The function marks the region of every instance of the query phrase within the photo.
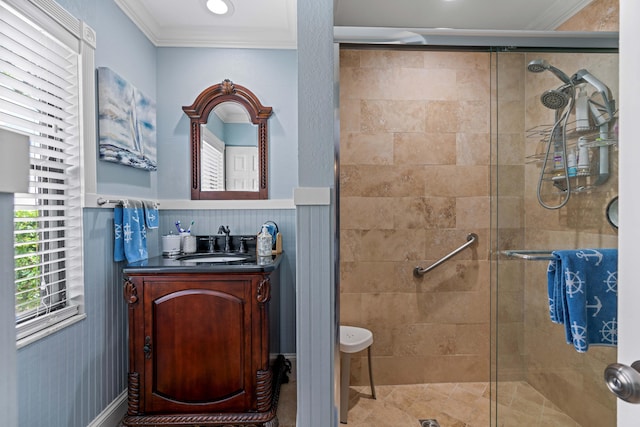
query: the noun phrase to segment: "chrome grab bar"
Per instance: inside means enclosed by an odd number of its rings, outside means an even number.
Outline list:
[[[467,242],[455,250],[443,257],[438,261],[426,268],[421,268],[418,266],[414,268],[414,277],[420,277],[429,271],[435,268],[457,254],[466,248],[470,246],[476,242],[478,238],[478,235],[474,233],[467,234]]]

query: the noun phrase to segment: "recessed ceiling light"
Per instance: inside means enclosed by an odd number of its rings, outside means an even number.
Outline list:
[[[206,7],[213,13],[219,15],[230,15],[233,11],[233,7],[230,0],[207,0]]]

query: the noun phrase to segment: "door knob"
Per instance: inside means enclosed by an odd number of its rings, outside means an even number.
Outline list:
[[[626,365],[617,363],[608,365],[604,372],[604,378],[607,385],[611,392],[621,399],[630,403],[640,403],[640,360],[632,363],[630,367]]]

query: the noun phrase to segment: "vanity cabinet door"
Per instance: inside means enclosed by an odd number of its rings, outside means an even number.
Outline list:
[[[144,342],[137,344],[144,353],[144,371],[142,385],[145,391],[144,413],[173,412],[245,411],[255,406],[255,378],[257,367],[252,355],[252,342],[261,335],[252,318],[253,304],[252,292],[254,279],[250,276],[227,276],[221,279],[208,275],[196,277],[145,277],[143,302],[144,318]]]

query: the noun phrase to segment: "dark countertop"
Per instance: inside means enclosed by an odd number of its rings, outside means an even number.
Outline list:
[[[234,253],[225,255],[231,257],[246,257],[246,259],[240,261],[220,262],[203,262],[179,260],[180,256],[174,257],[159,256],[150,258],[142,261],[127,264],[123,269],[124,274],[153,273],[151,274],[164,273],[247,273],[270,272],[278,268],[283,257],[284,253],[267,257],[256,258],[255,252],[247,254]],[[202,256],[221,256],[223,254],[215,253],[213,254],[191,254]]]

